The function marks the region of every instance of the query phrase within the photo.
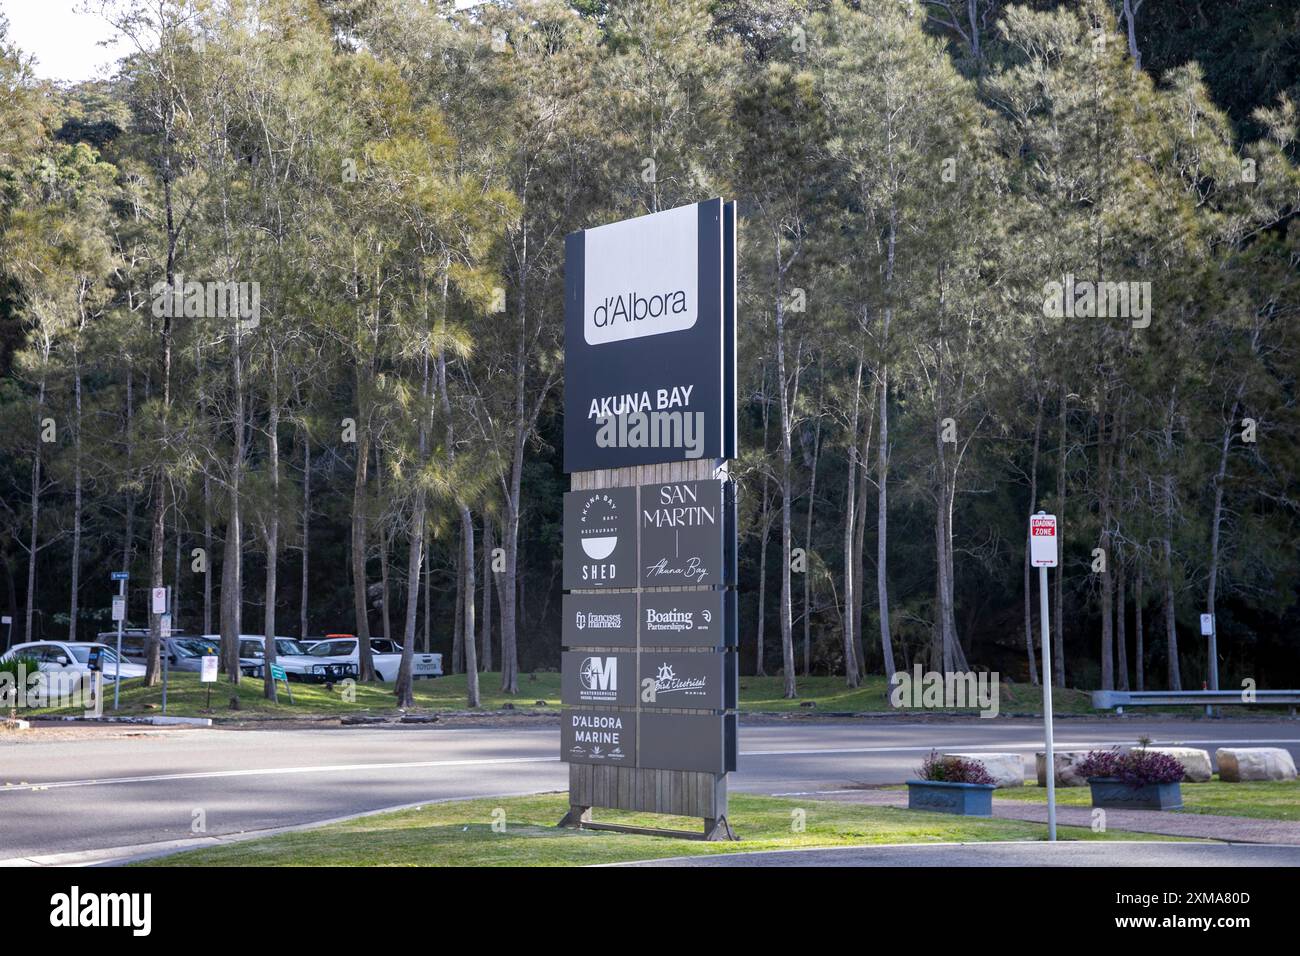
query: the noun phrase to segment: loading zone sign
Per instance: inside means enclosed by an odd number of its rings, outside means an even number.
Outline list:
[[[1029,532],[1032,567],[1056,567],[1058,563],[1058,540],[1056,516],[1040,513],[1031,515]]]

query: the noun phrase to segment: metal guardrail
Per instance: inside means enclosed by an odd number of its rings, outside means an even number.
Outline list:
[[[1205,705],[1209,714],[1211,706],[1290,706],[1292,714],[1300,703],[1300,690],[1258,690],[1250,692],[1248,701],[1246,692],[1240,690],[1144,691],[1120,691],[1103,690],[1092,692],[1092,706],[1098,709],[1115,709],[1116,713],[1122,713],[1125,706],[1170,706]]]

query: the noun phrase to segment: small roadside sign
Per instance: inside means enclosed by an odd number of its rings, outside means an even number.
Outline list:
[[[7,615],[3,616],[0,616],[0,624],[8,625],[12,624],[12,617]]]
[[[112,581],[124,581],[129,580],[129,572],[125,571],[114,571],[109,574]]]
[[[118,596],[112,597],[112,612],[111,619],[115,622],[121,622],[125,620],[126,616],[126,602],[124,597]]]
[[[1210,636],[1214,634],[1214,618],[1212,614],[1204,613],[1200,615],[1200,632],[1202,636]]]
[[[163,614],[160,619],[160,637],[165,639],[171,637],[172,627],[172,619],[170,614]]]
[[[292,691],[284,668],[280,664],[272,663],[269,668],[271,677],[273,681],[283,681],[290,704],[294,703],[292,695]]]
[[[1058,567],[1057,516],[1041,513],[1031,515],[1029,531],[1032,567]]]
[[[212,683],[217,681],[218,677],[218,664],[219,658],[215,655],[206,655],[201,658],[200,682],[205,683]]]
[[[151,588],[151,613],[160,615],[168,613],[168,589],[164,587]]]

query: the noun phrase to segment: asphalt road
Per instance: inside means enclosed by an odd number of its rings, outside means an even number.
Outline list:
[[[122,736],[0,744],[0,860],[142,844],[295,825],[388,807],[434,800],[509,795],[567,788],[567,770],[558,760],[558,727],[447,728],[412,726],[285,730],[197,729]],[[732,791],[808,795],[864,784],[896,783],[908,778],[930,748],[1022,752],[1031,774],[1034,750],[1041,749],[1040,727],[1035,721],[901,722],[869,720],[838,723],[800,722],[741,725],[741,770],[732,777]],[[1159,743],[1183,743],[1212,750],[1225,744],[1287,747],[1300,763],[1300,723],[1293,721],[1171,721],[1134,719],[1057,722],[1057,747],[1067,749],[1132,743],[1141,733]]]

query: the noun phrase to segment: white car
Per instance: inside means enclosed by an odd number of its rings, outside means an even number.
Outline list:
[[[312,680],[312,667],[319,662],[307,656],[307,649],[297,641],[290,638],[276,636],[275,641],[277,658],[275,663],[284,669],[286,677],[291,680]],[[262,676],[261,665],[265,658],[265,638],[261,635],[241,634],[239,638],[239,653],[242,668],[244,660],[254,662],[256,672],[253,676]],[[216,635],[204,635],[205,638],[220,638]]]
[[[328,635],[325,639],[312,644],[308,651],[309,656],[325,663],[350,663],[360,669],[358,642],[355,636]],[[396,681],[399,670],[402,654],[402,646],[394,641],[373,637],[370,641],[373,661],[377,679],[381,681]],[[412,654],[412,679],[431,678],[443,675],[441,654],[417,653]]]
[[[90,673],[89,663],[92,649],[98,648],[100,652],[101,671],[105,682],[113,682],[120,671],[121,679],[144,677],[146,670],[144,666],[123,661],[119,667],[114,650],[106,644],[90,642],[40,641],[14,645],[0,660],[9,660],[19,657],[36,658],[40,672],[59,673],[70,675],[74,686],[80,683],[83,676]]]

